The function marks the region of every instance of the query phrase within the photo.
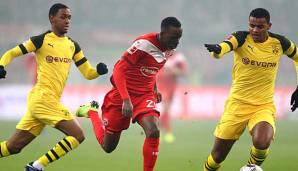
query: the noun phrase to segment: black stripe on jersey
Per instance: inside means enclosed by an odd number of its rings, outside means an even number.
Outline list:
[[[27,54],[28,52],[24,45],[22,44],[17,45],[19,46],[23,54]]]
[[[84,57],[83,58],[76,62],[75,63],[76,66],[78,67],[83,64],[88,60],[86,59],[88,58]]]
[[[235,38],[236,38],[238,43],[238,47],[241,47],[245,42],[245,40],[247,36],[249,33],[248,31],[238,31],[232,34]]]
[[[296,54],[297,50],[296,46],[295,45],[294,51],[289,55],[287,56],[291,58]]]
[[[291,43],[288,39],[281,35],[277,34],[276,34],[269,32],[269,36],[270,36],[279,40],[282,47],[283,51],[284,52],[288,50],[289,47],[290,49]]]
[[[50,150],[55,157],[57,159],[61,158],[57,155],[57,153],[52,149]]]
[[[45,35],[51,32],[52,31],[48,31],[44,33],[37,36],[34,36],[30,38],[30,39],[34,45],[37,51],[41,46],[42,46]]]
[[[60,146],[66,153],[69,152],[67,148],[65,147],[61,141],[57,143],[60,145]]]
[[[46,156],[49,161],[49,162],[53,162],[53,160],[47,152],[46,155]]]
[[[71,37],[67,37],[74,43],[75,49],[75,53],[74,51],[73,58],[79,51],[80,53],[81,49],[78,43],[70,38]]]
[[[223,42],[228,44],[230,48],[230,52],[231,51],[233,50],[233,46],[231,42],[229,41],[223,41]]]

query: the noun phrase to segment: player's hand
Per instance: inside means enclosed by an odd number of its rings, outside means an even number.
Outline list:
[[[133,113],[133,107],[132,103],[130,99],[127,99],[123,101],[122,112],[123,115],[127,118],[131,118]]]
[[[97,71],[97,72],[99,75],[103,75],[107,73],[108,73],[108,69],[106,64],[102,63],[98,63],[96,67]]]
[[[0,79],[4,79],[6,75],[6,70],[5,72],[4,66],[0,65]]]
[[[298,106],[298,85],[295,91],[294,91],[291,97],[291,107],[292,105],[291,109],[293,113],[294,112]]]
[[[157,103],[160,103],[162,100],[162,94],[160,92],[156,92]]]
[[[220,44],[204,44],[207,49],[209,52],[213,52],[217,54],[220,54],[221,52],[221,48],[222,50],[221,46],[218,45]]]

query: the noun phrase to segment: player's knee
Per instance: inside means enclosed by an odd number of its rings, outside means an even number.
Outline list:
[[[84,136],[83,132],[81,132],[77,134],[73,137],[80,143],[81,143],[85,140],[85,136]]]
[[[268,137],[267,139],[263,138],[256,138],[253,140],[253,144],[255,148],[262,150],[269,148],[271,142],[271,138],[269,139]]]
[[[106,147],[106,146],[102,146],[104,151],[107,153],[111,153],[117,148],[113,146],[112,148],[112,146]]]
[[[156,127],[158,126],[154,127],[152,127],[146,131],[146,137],[151,138],[159,138],[160,134],[160,130]]]

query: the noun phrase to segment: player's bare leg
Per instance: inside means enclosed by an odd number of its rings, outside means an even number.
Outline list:
[[[20,153],[23,148],[28,145],[31,141],[35,139],[36,136],[32,134],[28,131],[22,130],[16,130],[16,132],[6,141],[0,143],[0,158],[3,157],[5,157],[14,154]]]
[[[48,164],[62,157],[67,153],[72,150],[78,147],[80,143],[84,142],[85,136],[84,138],[83,132],[81,128],[75,120],[65,120],[58,122],[54,127],[64,133],[66,137],[58,142],[55,146],[44,155],[34,162],[27,165],[26,168],[28,170],[35,170],[30,167],[40,170],[43,170]]]
[[[268,123],[264,121],[263,122],[259,122],[259,123],[255,125],[251,132],[252,136],[253,148],[252,146],[250,155],[251,154],[250,158],[248,162],[250,164],[254,164],[261,165],[268,155],[269,151],[269,147],[273,138],[274,134],[274,131],[272,126]]]
[[[158,152],[159,142],[160,132],[158,126],[159,119],[155,116],[144,116],[139,123],[142,127],[145,133],[146,137],[144,143],[143,149],[144,165],[144,171],[153,171],[157,158]]]
[[[236,140],[229,140],[221,139],[216,137],[215,140],[213,148],[210,155],[209,155],[207,160],[205,163],[204,167],[204,171],[216,171],[220,167],[220,163],[224,161],[231,149]]]

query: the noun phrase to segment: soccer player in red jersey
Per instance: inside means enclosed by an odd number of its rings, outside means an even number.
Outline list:
[[[158,75],[157,79],[157,83],[160,93],[161,91],[162,97],[162,106],[160,119],[160,123],[161,129],[163,133],[163,138],[162,138],[165,142],[170,143],[174,142],[175,138],[173,133],[172,132],[171,124],[170,121],[171,121],[170,110],[174,96],[177,86],[179,77],[185,75],[187,71],[187,64],[185,56],[180,52],[175,52],[174,55],[170,56],[167,61],[165,65]]]
[[[158,127],[159,117],[159,113],[156,108],[156,103],[160,102],[161,96],[156,87],[156,76],[158,72],[164,65],[169,57],[173,54],[173,50],[178,46],[182,33],[181,23],[176,17],[168,17],[162,20],[160,33],[151,33],[143,35],[137,38],[118,61],[115,65],[111,79],[113,87],[105,96],[102,106],[102,121],[99,117],[96,108],[98,108],[96,102],[80,107],[76,116],[90,117],[93,125],[94,132],[99,143],[105,152],[110,153],[117,147],[122,131],[128,128],[132,119],[133,123],[137,122],[144,130],[146,136],[143,147],[144,171],[153,171],[158,153],[160,131]]]

